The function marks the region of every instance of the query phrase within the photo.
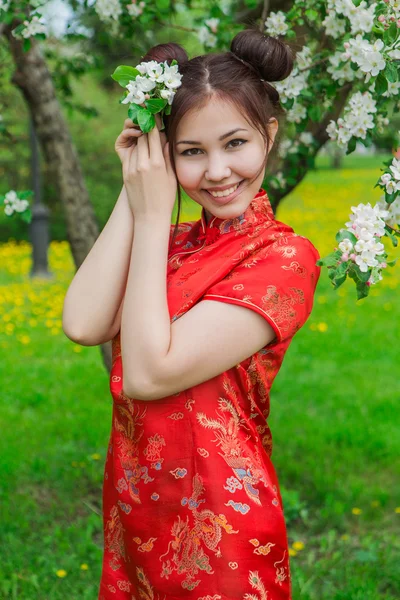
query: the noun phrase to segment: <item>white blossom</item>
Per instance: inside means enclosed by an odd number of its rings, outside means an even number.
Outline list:
[[[309,132],[302,132],[299,137],[299,141],[303,144],[307,146],[311,146],[314,142],[314,138],[312,134]]]
[[[220,22],[220,19],[218,18],[211,18],[207,20],[205,20],[205,24],[211,29],[212,33],[217,33],[218,26]]]
[[[119,0],[96,0],[94,7],[101,21],[108,22],[113,20],[118,21],[119,17],[123,10]]]
[[[7,12],[10,6],[10,1],[8,0],[0,0],[0,10]]]
[[[266,32],[271,36],[281,36],[285,35],[289,28],[286,22],[286,14],[281,11],[276,12],[271,12],[269,16],[265,22]]]
[[[207,47],[215,47],[217,43],[217,36],[216,36],[210,32],[209,28],[205,26],[203,26],[199,28],[198,33],[198,37],[199,41]]]
[[[14,190],[11,190],[5,194],[4,205],[4,212],[7,216],[11,216],[15,212],[21,213],[25,211],[29,206],[29,202],[25,199],[20,199],[17,194]]]
[[[131,4],[126,5],[126,8],[131,17],[136,17],[140,16],[143,12],[145,6],[145,2],[143,1],[139,2],[139,4],[136,3],[136,0],[132,0]]]
[[[389,169],[391,170],[394,177],[397,181],[400,181],[400,159],[393,158],[392,165],[390,165]]]
[[[303,119],[305,119],[307,115],[307,111],[305,107],[301,104],[299,102],[295,102],[293,106],[290,110],[287,111],[286,116],[287,120],[290,122],[300,123]]]
[[[274,179],[271,182],[271,186],[275,188],[283,188],[285,187],[287,183],[284,177],[282,172],[279,172],[274,175]]]
[[[340,250],[344,253],[348,253],[352,251],[353,250],[353,246],[352,242],[348,239],[344,239],[344,240],[340,242],[338,246]]]
[[[346,28],[346,21],[343,19],[338,19],[336,14],[332,11],[328,11],[327,15],[322,23],[326,30],[326,34],[336,39],[344,35]]]

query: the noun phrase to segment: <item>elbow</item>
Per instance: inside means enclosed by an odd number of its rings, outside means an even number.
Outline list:
[[[127,381],[123,386],[123,394],[130,398],[137,400],[148,401],[153,399],[154,388],[149,382],[145,382],[139,378],[135,378],[135,382]]]

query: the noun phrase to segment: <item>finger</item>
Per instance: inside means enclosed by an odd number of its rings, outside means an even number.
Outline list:
[[[132,120],[128,118],[124,120],[124,129],[129,128],[130,126],[130,128],[134,127],[135,128],[139,128],[139,126],[138,124],[134,124]]]
[[[140,137],[142,134],[142,132],[136,129],[130,128],[128,129],[124,129],[118,137],[116,141],[116,145],[124,144],[129,143],[129,145],[131,144],[134,139]]]
[[[148,136],[149,150],[150,160],[156,163],[161,163],[163,156],[163,149],[161,144],[161,140],[160,133],[158,127],[154,127],[149,133]]]
[[[136,152],[132,153],[136,156],[132,156],[132,161],[136,160],[132,165],[136,171],[140,168],[149,163],[149,150],[148,143],[147,139],[148,135],[144,135],[139,137],[136,149]]]

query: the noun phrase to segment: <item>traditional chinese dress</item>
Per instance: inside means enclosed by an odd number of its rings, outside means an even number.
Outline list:
[[[105,466],[103,494],[104,552],[99,600],[289,600],[291,591],[287,534],[278,480],[271,460],[272,439],[267,420],[270,411],[269,392],[291,340],[310,315],[320,270],[316,265],[319,255],[312,243],[275,218],[266,192],[261,188],[245,212],[237,218],[225,220],[215,217],[207,225],[204,208],[199,221],[182,223],[168,259],[167,283],[168,305],[172,323],[204,299],[241,305],[262,315],[275,331],[276,339],[245,360],[210,380],[165,398],[147,402],[127,397],[123,392],[123,376],[119,333],[113,340],[110,388],[113,400],[112,427]]]

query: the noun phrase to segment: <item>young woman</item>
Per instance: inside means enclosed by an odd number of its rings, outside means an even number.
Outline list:
[[[64,330],[75,320],[75,338],[85,345],[112,339],[113,358],[110,385],[113,402],[112,428],[105,467],[103,494],[104,554],[99,599],[289,600],[291,595],[287,533],[277,477],[271,460],[272,440],[268,424],[270,388],[293,336],[309,318],[320,270],[315,264],[320,255],[310,241],[275,219],[266,191],[261,187],[268,156],[278,129],[279,93],[267,82],[282,80],[290,74],[294,62],[288,46],[255,30],[244,30],[233,39],[230,52],[199,56],[189,60],[183,48],[175,43],[156,46],[142,60],[178,60],[182,83],[173,100],[171,115],[165,118],[165,132],[159,132],[160,123],[148,134],[143,134],[128,120],[115,145],[123,165],[124,187],[121,202],[72,283],[64,307]],[[170,226],[172,210],[179,186],[202,207],[200,220]],[[76,307],[80,306],[80,325],[76,324]]]

